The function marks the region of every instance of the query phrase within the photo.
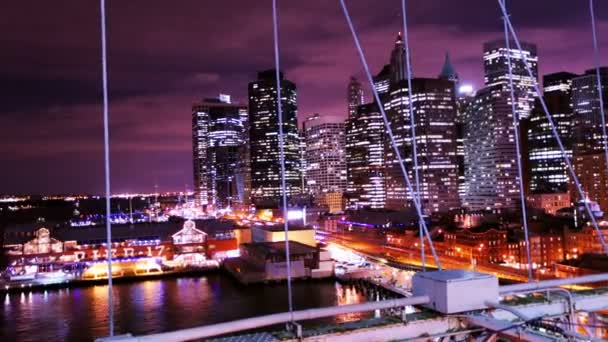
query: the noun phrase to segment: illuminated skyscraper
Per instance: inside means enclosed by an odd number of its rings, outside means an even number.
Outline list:
[[[420,178],[420,190],[423,209],[428,214],[435,212],[445,212],[460,206],[458,195],[458,166],[456,154],[457,133],[455,124],[456,118],[456,109],[454,89],[454,82],[442,79],[416,78],[412,80],[412,96],[416,127],[416,137],[418,157],[418,170]],[[389,100],[384,106],[391,125],[394,138],[406,165],[411,180],[415,180],[412,145],[411,122],[407,80],[390,85]],[[411,206],[411,195],[408,190],[399,164],[390,141],[386,139],[385,144],[386,183],[386,207],[399,210]]]
[[[572,79],[572,96],[574,123],[573,138],[574,142],[573,151],[573,164],[584,191],[590,200],[597,202],[604,211],[608,211],[608,177],[606,171],[601,114],[597,84],[597,78],[595,69],[585,71],[584,75]],[[600,71],[601,85],[604,101],[604,110],[608,113],[608,67],[602,67]],[[577,195],[574,199],[580,200]]]
[[[373,103],[357,106],[357,111],[347,119],[346,128],[346,155],[347,177],[347,205],[349,209],[372,208],[384,208],[385,204],[384,154],[383,141],[385,132],[382,117],[377,105]]]
[[[244,204],[248,202],[248,175],[246,171],[248,162],[247,153],[248,138],[247,134],[248,120],[247,106],[231,103],[229,95],[220,95],[219,99],[206,99],[192,106],[192,116],[194,181],[197,203],[210,209],[228,207],[234,203]]]
[[[306,163],[306,177],[307,187],[311,194],[317,197],[325,193],[332,192],[345,193],[347,184],[346,155],[345,147],[346,143],[345,127],[345,123],[319,123],[314,121],[306,124],[304,133],[306,142],[306,151],[305,155]],[[314,117],[320,117],[316,113]]]
[[[257,207],[277,208],[281,202],[281,170],[278,133],[279,135],[275,70],[268,70],[259,73],[256,81],[249,83],[250,146],[251,156],[252,200]],[[301,194],[302,181],[300,173],[300,141],[298,133],[297,114],[296,87],[294,83],[284,78],[280,72],[281,92],[281,99],[283,118],[284,148],[286,191],[288,196]]]
[[[520,119],[528,118],[537,95],[534,90],[533,85],[537,78],[537,68],[538,60],[535,44],[522,43],[523,56],[516,50],[514,41],[510,43],[511,49],[506,49],[504,39],[485,43],[483,56],[486,87],[477,92],[474,100],[465,115],[464,126],[465,193],[463,205],[473,210],[495,209],[504,210],[516,210],[520,208],[519,195],[517,156],[510,93],[507,57],[511,58],[516,108],[516,112]],[[529,76],[525,67],[524,58],[534,74],[534,78]],[[518,127],[520,137],[526,137],[525,133]]]
[[[564,193],[568,191],[569,177],[565,162],[544,111],[537,98],[530,118],[527,132],[528,138],[528,148],[530,175],[530,191],[535,194],[544,193]],[[543,97],[569,157],[572,157],[572,140],[573,116],[571,100],[572,90],[572,79],[578,75],[566,72],[559,72],[543,76],[544,93]]]
[[[511,106],[509,102],[510,96],[509,91],[497,85],[486,87],[478,91],[470,108],[465,114],[464,127],[464,153],[466,192],[463,205],[472,210],[498,209],[515,210],[518,206],[519,192],[517,180],[516,148],[513,127]]]
[[[517,106],[516,108],[519,118],[526,118],[529,116],[534,104],[535,99],[538,95],[534,89],[534,84],[538,79],[538,61],[536,45],[528,43],[522,42],[523,57],[519,52],[514,41],[510,41],[510,49],[506,50],[506,45],[504,39],[484,43],[484,63],[485,85],[490,87],[494,86],[498,86],[502,88],[501,90],[509,90],[509,78],[507,58],[510,55],[512,65],[513,81]],[[529,76],[525,67],[524,58],[534,74],[534,78]]]
[[[364,94],[363,89],[361,84],[355,77],[351,77],[349,82],[347,91],[348,111],[348,116],[351,116],[355,114],[357,106],[358,106],[364,103]]]
[[[461,86],[459,76],[450,60],[449,54],[446,52],[444,63],[438,78],[453,82],[454,86],[454,91],[456,99],[456,116],[455,120],[456,138],[456,157],[458,168],[458,192],[460,200],[464,198],[466,191],[466,184],[464,174],[465,167],[464,164],[464,119],[466,111],[469,109],[474,98],[474,93],[472,87],[465,85]]]

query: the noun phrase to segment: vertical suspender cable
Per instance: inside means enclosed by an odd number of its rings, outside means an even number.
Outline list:
[[[422,211],[423,210],[420,192],[420,186],[417,147],[414,110],[412,81],[411,64],[411,58],[409,46],[406,6],[406,0],[401,0],[403,33],[404,37],[404,43],[406,51],[406,67],[408,87],[408,95],[410,118],[412,141],[412,145],[416,191],[415,196],[417,196]],[[424,239],[424,235],[421,222],[418,222],[421,248],[421,262],[423,271],[425,270],[426,266]]]
[[[375,99],[382,116],[389,137],[404,177],[408,191],[412,196],[414,204],[416,210],[423,229],[427,237],[431,251],[438,269],[441,270],[442,268],[440,261],[436,253],[432,240],[428,231],[418,199],[414,192],[412,185],[409,179],[407,170],[398,147],[395,142],[391,127],[377,91],[374,86],[373,79],[364,53],[353,25],[350,15],[346,6],[344,0],[340,0],[340,2],[343,12],[351,33],[362,64]]]
[[[585,198],[581,185],[572,165],[570,159],[567,155],[563,144],[561,138],[560,138],[553,120],[550,114],[547,106],[542,96],[538,96],[546,117],[551,127],[554,136],[559,146],[563,158],[567,166],[578,193],[581,198]],[[520,41],[517,36],[510,19],[502,2],[504,0],[497,0],[503,14],[505,21],[517,47],[521,56],[524,56]],[[583,201],[587,213],[597,234],[601,244],[606,254],[608,254],[608,247],[600,230],[587,201]],[[524,59],[524,65],[530,77],[535,77],[532,71]],[[538,82],[534,81],[533,85],[537,94],[541,94],[538,84]]]
[[[603,137],[603,144],[605,160],[605,165],[606,171],[608,174],[608,138],[606,124],[605,114],[604,103],[601,78],[600,71],[600,60],[598,44],[597,37],[597,28],[595,19],[594,4],[594,0],[589,0],[589,7],[591,20],[592,32],[594,55],[594,61],[596,72],[597,84],[597,88],[599,100],[599,104],[601,116],[602,131]]]
[[[532,268],[532,263],[530,251],[530,245],[527,219],[527,215],[523,179],[521,148],[519,137],[519,115],[516,108],[513,79],[511,52],[508,29],[506,20],[503,16],[504,27],[505,43],[509,77],[509,83],[510,95],[512,114],[514,134],[514,138],[516,143],[516,155],[519,181],[518,182],[521,202],[522,216],[526,249],[526,254],[528,265],[528,281],[533,281]],[[525,56],[521,53],[520,57],[522,58],[523,63],[527,63]],[[503,5],[506,7],[506,0],[502,0]],[[539,92],[538,96],[542,96]]]
[[[107,261],[108,283],[108,310],[109,332],[110,337],[114,335],[113,308],[113,294],[112,271],[111,225],[110,218],[111,210],[110,203],[111,199],[110,186],[110,165],[109,146],[108,91],[107,68],[106,26],[106,17],[105,0],[100,0],[101,26],[101,45],[102,79],[103,101],[103,114],[104,136],[104,165],[105,177],[106,231],[106,245]]]
[[[281,185],[283,212],[285,248],[288,294],[288,308],[291,315],[291,319],[293,322],[293,305],[292,298],[291,275],[290,253],[288,233],[289,229],[287,215],[287,196],[285,172],[284,140],[282,107],[281,98],[281,87],[278,39],[277,3],[277,0],[272,0],[273,12],[273,27],[274,49],[275,68],[277,107],[277,111],[279,130],[278,142],[280,155],[281,179]]]

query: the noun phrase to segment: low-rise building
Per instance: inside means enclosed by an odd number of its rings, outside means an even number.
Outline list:
[[[582,255],[576,259],[566,260],[556,264],[556,276],[563,277],[571,277],[602,273],[608,272],[608,257],[604,254],[597,254],[587,253]]]
[[[503,262],[503,255],[506,248],[507,240],[507,232],[503,230],[499,230],[494,228],[486,229],[480,229],[474,228],[472,229],[462,229],[445,233],[444,238],[448,247],[447,254],[452,256],[456,256],[466,258],[474,258],[478,260],[495,263],[499,263]]]
[[[247,235],[243,232],[236,233],[234,231],[244,229],[233,226],[228,222],[217,220],[188,220],[175,222],[112,225],[111,256],[114,262],[132,261],[142,258],[153,258],[162,263],[167,262],[172,265],[192,265],[212,259],[217,260],[238,256],[239,250],[236,235]],[[8,259],[12,272],[21,273],[26,272],[35,273],[44,272],[104,261],[108,256],[105,226],[72,227],[68,226],[48,226],[40,222],[39,224],[8,227],[4,234],[4,252]]]
[[[226,269],[241,282],[246,284],[251,283],[281,280],[286,280],[288,273],[287,271],[286,246],[285,242],[255,242],[240,245],[240,257],[235,259],[229,260],[225,264]],[[333,276],[333,262],[328,252],[317,247],[311,246],[294,241],[289,241],[290,273],[292,279],[303,278],[321,278]]]
[[[531,194],[527,196],[527,200],[530,207],[533,208],[544,210],[546,214],[555,215],[561,209],[571,207],[571,201],[569,193],[539,193],[537,194]]]
[[[565,259],[576,259],[585,253],[604,253],[604,250],[599,238],[596,230],[590,225],[586,225],[580,229],[565,230]],[[605,241],[608,241],[608,221],[600,221],[598,224],[602,235]]]

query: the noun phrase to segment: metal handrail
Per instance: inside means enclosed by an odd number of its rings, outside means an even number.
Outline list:
[[[160,341],[164,342],[177,341],[184,341],[196,339],[201,339],[262,327],[274,325],[289,322],[293,319],[299,321],[330,317],[337,315],[350,313],[370,311],[415,305],[428,304],[430,300],[428,296],[413,297],[387,300],[360,304],[355,304],[321,308],[280,313],[215,324],[163,333],[154,334],[143,336],[121,336],[120,341],[130,342],[137,341]],[[109,340],[98,339],[99,342]]]

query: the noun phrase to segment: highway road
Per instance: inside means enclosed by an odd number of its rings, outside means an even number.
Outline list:
[[[388,246],[382,237],[372,237],[365,235],[354,233],[335,233],[323,231],[321,234],[324,236],[325,242],[336,244],[370,256],[405,265],[409,265],[418,267],[422,266],[419,242],[412,241],[404,246]],[[473,267],[470,260],[471,259],[445,255],[445,247],[440,243],[434,242],[440,260],[441,266],[445,269],[457,269],[474,270],[480,272],[492,274],[503,280],[519,282],[527,282],[527,272],[524,270],[519,270],[495,264],[478,263]],[[434,268],[438,267],[434,261],[427,243],[426,245],[426,266]]]

